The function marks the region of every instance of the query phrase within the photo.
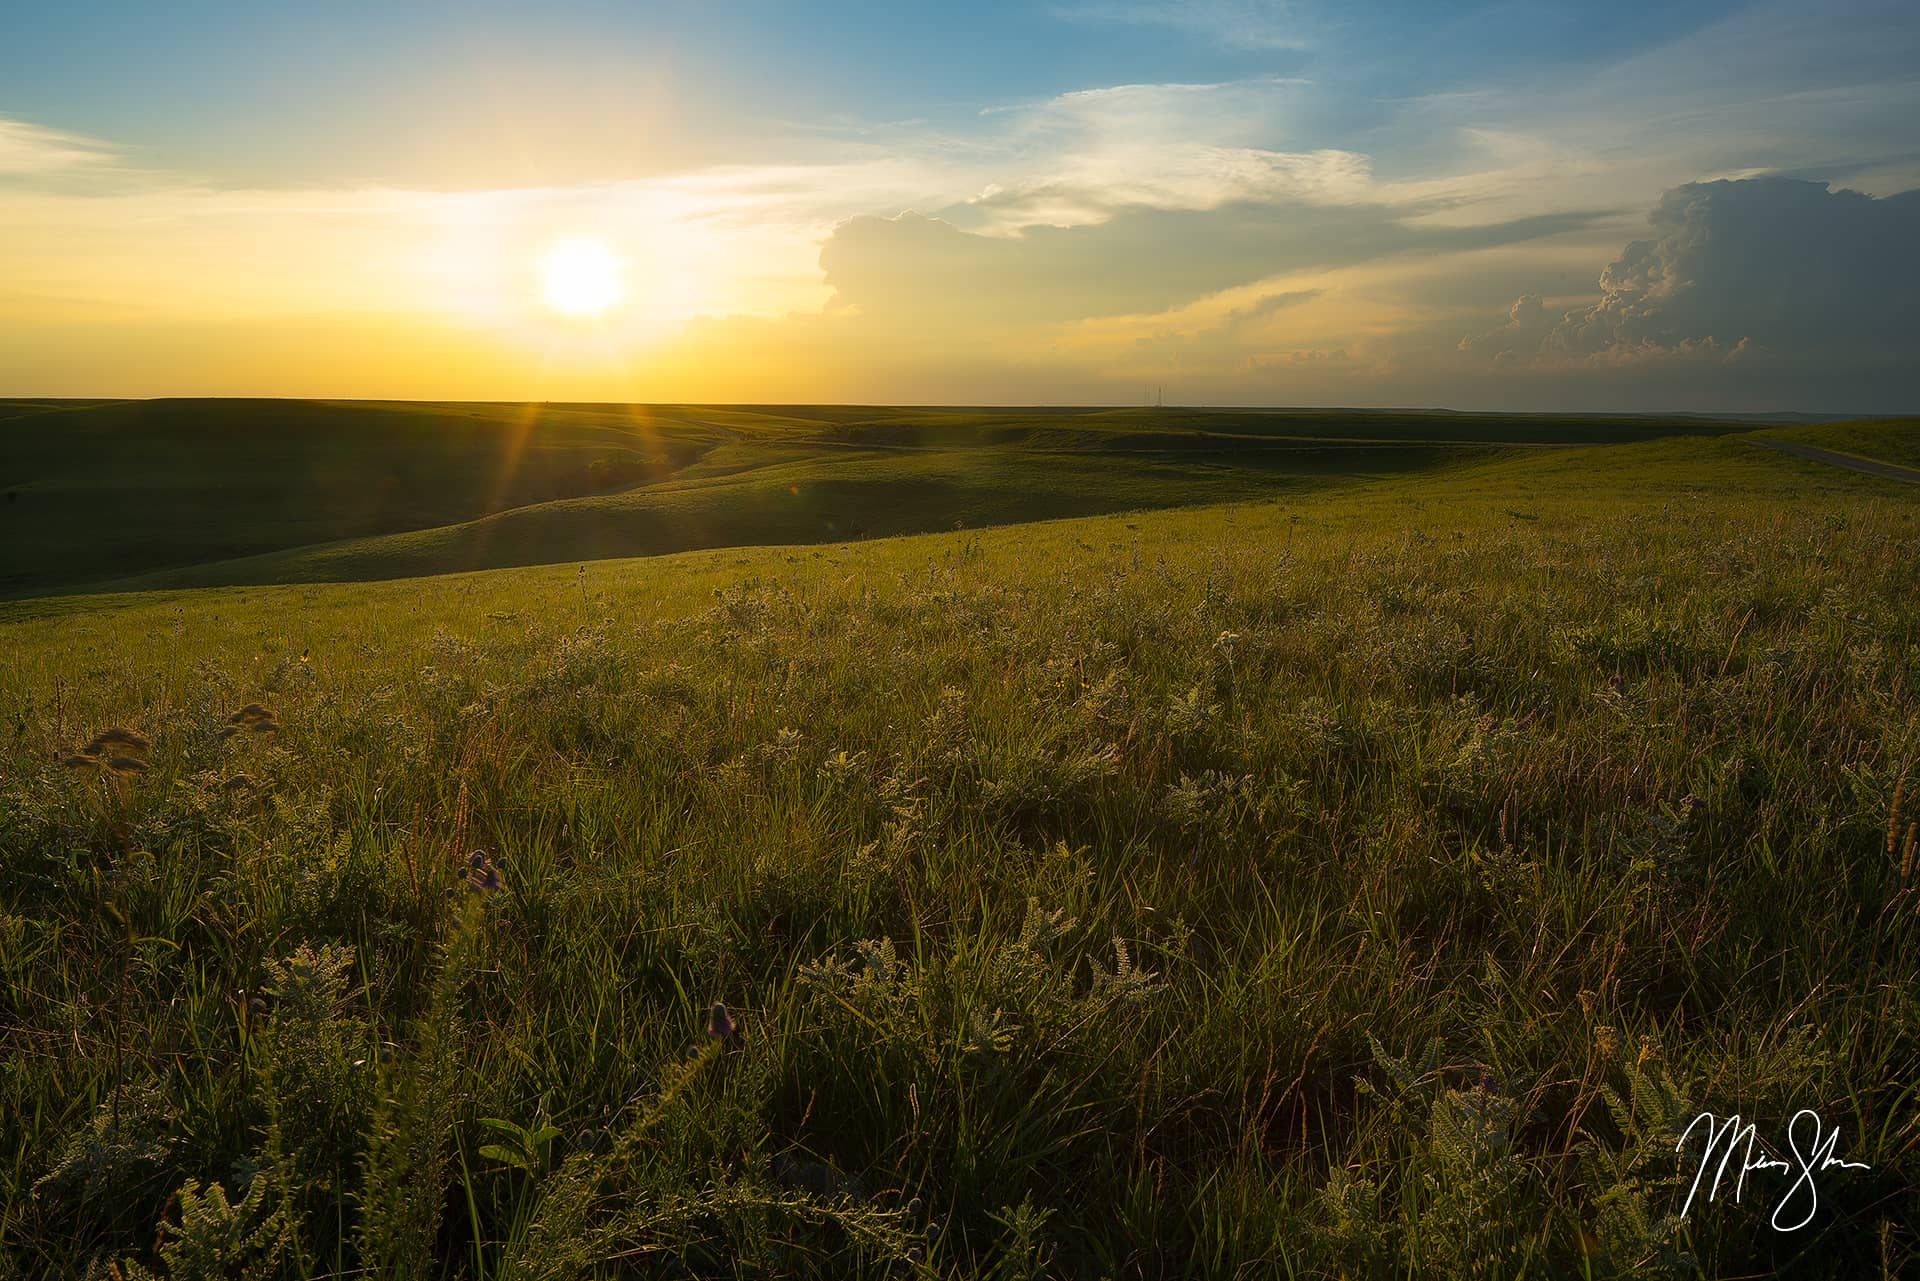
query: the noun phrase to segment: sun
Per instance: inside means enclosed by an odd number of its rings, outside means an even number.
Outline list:
[[[602,241],[586,237],[571,237],[557,242],[546,254],[540,264],[543,297],[550,306],[569,316],[598,316],[621,301],[625,295],[621,280],[622,263]]]

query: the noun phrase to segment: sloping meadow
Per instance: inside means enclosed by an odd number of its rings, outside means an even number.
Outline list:
[[[1917,506],[1896,487],[1727,443],[1688,442],[1540,458],[1329,497],[826,547],[696,555],[391,583],[96,599],[0,628],[0,1241],[17,1271],[189,1276],[1392,1276],[1860,1274],[1911,1265],[1920,897]],[[1855,1168],[1823,1172],[1813,1219],[1794,1233],[1769,1224],[1790,1180],[1766,1171],[1681,1215],[1699,1152],[1674,1150],[1697,1113],[1742,1114],[1778,1152],[1795,1110],[1815,1108]]]

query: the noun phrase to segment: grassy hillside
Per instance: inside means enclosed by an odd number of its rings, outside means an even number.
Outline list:
[[[942,534],[358,584],[234,588],[36,601],[0,627],[0,1249],[23,1276],[227,1244],[263,1275],[1076,1277],[1900,1275],[1920,1264],[1909,1209],[1920,1166],[1920,883],[1912,825],[1920,740],[1920,505],[1912,488],[1713,438],[1503,456],[1235,504]],[[1813,1224],[1792,1234],[1767,1226],[1787,1180],[1765,1172],[1682,1221],[1678,1130],[1701,1108],[1752,1118],[1777,1150],[1798,1107],[1815,1107],[1862,1170],[1824,1173]],[[144,769],[59,764],[111,725],[145,737]],[[257,701],[278,730],[225,729]],[[734,1031],[707,1035],[716,999]]]
[[[432,404],[277,401],[155,401],[149,402],[0,402],[0,597],[132,586],[365,578],[667,552],[719,545],[806,542],[1208,501],[1323,483],[1328,477],[1426,469],[1496,449],[1735,431],[1735,425],[1695,419],[1573,418],[1327,411],[960,410],[863,408]]]
[[[714,429],[622,407],[581,407],[334,404],[290,401],[153,401],[54,407],[0,419],[0,590],[16,594],[308,543],[444,524],[523,504],[626,487],[672,473],[723,439]]]
[[[368,580],[510,566],[657,554],[698,548],[832,541],[1199,503],[1351,483],[1357,478],[1456,463],[1483,450],[1395,445],[1378,447],[1314,446],[1214,461],[1187,456],[1113,456],[1030,452],[1011,448],[893,452],[853,448],[721,474],[669,481],[616,495],[527,506],[472,522],[189,568],[117,584],[122,589],[238,583]]]
[[[1801,443],[1873,460],[1920,470],[1920,419],[1880,419],[1801,426],[1758,433],[1763,437]]]

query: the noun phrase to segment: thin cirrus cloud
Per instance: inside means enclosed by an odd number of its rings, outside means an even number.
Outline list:
[[[1341,148],[1280,149],[1264,141],[1286,131],[1285,116],[1312,84],[1291,77],[1201,84],[1137,84],[1078,91],[1001,113],[1001,131],[991,142],[1002,175],[967,204],[970,214],[984,226],[1065,225],[1097,221],[1115,208],[1205,209],[1236,201],[1303,200],[1345,204],[1372,197],[1372,164],[1366,154]]]
[[[1326,204],[1299,201],[1235,201],[1209,208],[1158,208],[1140,205],[1113,210],[1100,222],[1074,226],[1033,226],[1013,235],[982,235],[921,214],[855,217],[839,224],[820,250],[823,280],[834,292],[832,307],[874,317],[1022,327],[1106,316],[1170,311],[1218,292],[1285,275],[1352,266],[1401,255],[1491,249],[1580,231],[1601,215],[1577,210],[1476,226],[1438,226],[1409,217],[1410,211],[1379,204]]]
[[[21,120],[0,119],[0,178],[50,178],[117,167],[119,156],[105,144],[89,138],[43,127]]]

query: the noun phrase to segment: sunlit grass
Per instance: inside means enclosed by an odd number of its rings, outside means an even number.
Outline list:
[[[344,586],[294,586],[39,602],[0,627],[0,938],[7,1070],[0,1080],[0,1241],[23,1274],[173,1254],[224,1240],[260,1274],[458,1275],[1419,1276],[1864,1275],[1910,1267],[1920,899],[1909,846],[1920,745],[1920,510],[1908,490],[1730,442],[1679,441],[1480,464],[1292,499],[917,537]],[[1758,1184],[1679,1223],[1673,1126],[1703,1107],[1779,1125],[1814,1105],[1872,1171],[1825,1179],[1815,1225],[1781,1236]],[[143,737],[147,770],[116,778],[60,764],[112,726]]]

